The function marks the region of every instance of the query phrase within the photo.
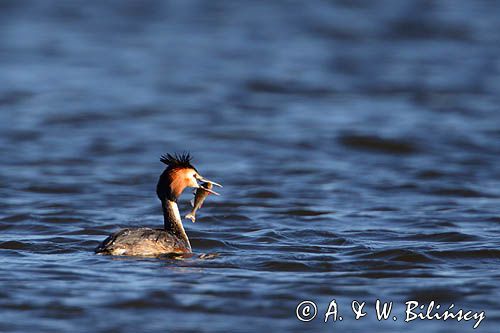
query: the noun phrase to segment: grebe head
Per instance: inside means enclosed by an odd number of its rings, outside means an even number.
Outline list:
[[[221,185],[202,177],[196,169],[191,163],[191,156],[187,153],[182,154],[170,154],[162,155],[160,161],[167,165],[167,167],[160,177],[157,187],[157,194],[160,200],[168,199],[175,202],[182,192],[186,187],[201,188],[213,194],[218,195],[218,193],[210,189],[203,187],[198,184],[198,181],[210,183],[216,186],[222,187]]]

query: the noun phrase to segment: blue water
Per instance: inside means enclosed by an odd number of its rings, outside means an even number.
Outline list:
[[[500,324],[500,108],[500,3],[496,1],[384,1],[237,2],[233,1],[0,1],[0,332],[248,332],[257,331],[288,332],[497,332]],[[161,206],[155,195],[156,181],[163,169],[159,155],[190,150],[199,173],[224,185],[220,197],[209,196],[195,223],[184,222],[195,253],[190,259],[120,258],[93,255],[93,248],[109,234],[123,227],[162,227]],[[485,320],[473,331],[474,321],[416,320],[404,323],[405,303],[411,299],[427,305],[433,300],[446,309],[452,304],[465,310],[485,311]],[[393,301],[397,320],[377,321],[374,309],[375,300]],[[296,307],[303,300],[315,301],[318,311],[316,319],[303,323],[296,318]],[[327,307],[335,298],[343,321],[323,323]],[[355,321],[351,301],[366,301],[367,316]],[[191,192],[186,190],[179,203],[182,214],[188,213]]]

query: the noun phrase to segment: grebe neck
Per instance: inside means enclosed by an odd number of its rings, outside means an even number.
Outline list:
[[[166,199],[162,200],[162,204],[164,219],[164,230],[176,236],[183,241],[187,248],[191,250],[190,242],[184,229],[183,226],[178,207],[176,202]]]

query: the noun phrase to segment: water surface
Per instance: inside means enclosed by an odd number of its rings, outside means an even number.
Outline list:
[[[473,322],[403,321],[405,300],[434,301],[487,313],[477,332],[497,332],[499,324],[500,208],[500,24],[497,1],[391,1],[280,2],[128,1],[95,2],[31,1],[3,1],[0,5],[0,231],[0,331],[11,332],[102,332],[265,331],[434,332],[472,332]],[[160,154],[175,151],[190,151],[201,174],[223,184],[222,197],[209,198],[194,223],[184,222],[196,255],[188,259],[119,258],[95,256],[92,249],[110,233],[123,227],[162,225],[161,208],[154,191],[161,169]],[[349,310],[351,300],[365,300],[371,304],[377,299],[394,301],[398,321],[377,322],[372,310],[367,317],[356,322]],[[305,324],[295,318],[295,307],[303,300],[315,300],[320,310],[317,319]],[[323,324],[322,314],[331,300],[336,299],[345,318],[342,322]],[[189,190],[180,199],[181,213],[188,213]]]

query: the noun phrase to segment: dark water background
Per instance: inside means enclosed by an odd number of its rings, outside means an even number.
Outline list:
[[[419,300],[486,312],[486,318],[476,332],[497,332],[500,324],[500,32],[499,1],[217,1],[4,1],[0,1],[0,282],[0,332],[54,332],[227,331],[472,332],[473,322],[403,321],[405,300]],[[124,226],[162,226],[161,208],[153,190],[161,170],[160,153],[190,150],[201,173],[225,185],[220,198],[209,198],[196,224],[185,222],[196,256],[186,260],[96,257],[92,250],[108,234]],[[351,300],[373,300],[393,300],[398,321],[378,322],[371,310],[366,318],[356,322],[348,310]],[[295,306],[303,299],[314,300],[320,309],[317,320],[304,324],[295,318]],[[322,312],[335,297],[346,320],[324,325]],[[190,190],[181,199],[181,213],[187,213]],[[202,253],[219,253],[213,259],[199,259]]]

